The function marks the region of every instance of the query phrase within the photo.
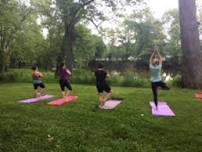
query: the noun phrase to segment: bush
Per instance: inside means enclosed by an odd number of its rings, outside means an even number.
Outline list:
[[[129,71],[121,74],[116,74],[114,75],[113,73],[109,79],[110,79],[110,84],[116,86],[120,86],[135,87],[147,87],[151,86],[148,84],[150,84],[149,80],[144,78],[139,78],[141,77],[133,72]]]
[[[95,77],[93,72],[86,70],[81,69],[77,69],[73,71],[73,75],[71,80],[72,80],[73,83],[84,84],[95,84]]]
[[[32,81],[32,70],[30,69],[10,69],[9,71],[1,75],[0,76],[0,82],[20,82],[31,83]],[[56,82],[56,80],[54,76],[54,73],[52,72],[44,72],[43,70],[44,78],[43,80],[48,83],[55,82]]]
[[[148,87],[150,86],[149,79],[143,78],[141,77],[137,74],[133,72],[129,71],[124,73],[111,72],[110,75],[110,76],[107,81],[109,81],[110,85],[115,86],[119,86],[138,87]],[[0,76],[0,82],[25,82],[30,83],[32,82],[32,78],[31,73],[32,73],[31,69],[10,69],[8,72],[1,75]],[[95,79],[94,72],[86,70],[81,69],[77,69],[73,71],[73,76],[72,74],[71,81],[72,83],[81,84],[88,84],[95,85],[96,80]],[[44,75],[44,77],[43,81],[46,83],[56,83],[58,82],[58,78],[55,78],[55,76],[54,72],[46,71],[42,71]]]
[[[28,70],[19,70],[19,71],[15,69],[16,70],[12,69],[7,72],[1,75],[0,76],[0,81],[3,82],[31,82],[31,75],[27,74],[29,73]]]
[[[55,73],[54,72],[46,71],[47,72],[43,72],[44,76],[44,80],[43,78],[44,82],[49,83],[54,83],[58,82],[58,78],[55,77]]]
[[[182,76],[178,74],[179,75],[177,75],[173,78],[172,83],[173,86],[182,88],[183,86]]]
[[[127,72],[123,74],[124,79],[122,83],[123,86],[138,87],[149,87],[150,81],[148,79],[142,78],[137,74],[132,72]]]

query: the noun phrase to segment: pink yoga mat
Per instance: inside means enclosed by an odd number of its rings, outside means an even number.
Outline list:
[[[159,116],[175,116],[175,114],[170,108],[167,104],[166,102],[158,102],[158,110],[157,110],[155,105],[154,102],[150,102],[150,105],[152,109],[152,115]]]
[[[61,105],[73,102],[77,99],[78,99],[78,96],[70,96],[66,97],[66,99],[63,98],[52,101],[47,104],[51,105]]]
[[[26,99],[18,101],[18,102],[22,103],[26,103],[29,104],[38,102],[48,99],[55,97],[52,95],[45,95],[43,96],[42,96],[34,98]]]
[[[102,108],[103,109],[113,109],[119,105],[122,101],[120,100],[108,100],[108,102],[107,100]]]

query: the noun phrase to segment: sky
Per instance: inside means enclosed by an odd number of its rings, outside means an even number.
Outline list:
[[[145,0],[145,1],[148,5],[154,17],[158,19],[162,19],[161,18],[165,12],[166,12],[171,9],[177,8],[178,10],[178,0]],[[202,8],[202,0],[196,0],[199,7]],[[105,23],[106,26],[104,27],[110,27],[112,26],[111,23]],[[94,28],[93,33],[96,34],[97,34],[95,27]],[[90,25],[91,28],[89,29],[93,29],[93,26],[95,25]]]
[[[178,0],[145,0],[145,3],[146,1],[148,7],[149,7],[151,11],[153,16],[157,19],[161,19],[161,18],[165,12],[169,11],[168,10],[177,8],[178,10]],[[112,20],[108,21],[106,21],[102,23],[102,28],[107,28],[111,29],[118,28],[120,29],[120,25],[122,22],[122,20],[120,20],[117,23]],[[91,30],[93,34],[98,34],[98,32],[94,26],[95,25],[89,24],[88,26]],[[104,42],[106,43],[110,42],[110,39],[106,34],[103,38]],[[130,8],[129,7],[126,13],[133,13],[130,10]],[[109,18],[111,18],[109,14],[108,13]]]
[[[178,8],[178,0],[146,0],[144,1],[148,4],[147,5],[150,9],[154,17],[158,19],[162,19],[161,18],[165,12],[166,12],[171,9]],[[109,22],[107,21],[105,21],[102,25],[103,28],[108,28],[112,27],[112,23],[114,28],[119,27],[119,23],[116,24],[114,21],[110,20]],[[97,34],[96,28],[95,30],[93,27],[95,25],[90,25],[90,29],[94,29],[91,31],[96,34]],[[133,13],[130,10],[130,8],[128,8],[127,12],[129,13]],[[111,18],[109,14],[108,13],[108,17]]]
[[[145,0],[148,4],[148,5],[152,12],[155,18],[156,18],[160,19],[165,12],[171,9],[178,8],[178,0]]]
[[[147,3],[150,9],[151,9],[154,16],[155,17],[159,19],[161,18],[164,13],[165,12],[171,9],[176,8],[178,9],[178,0],[145,0]],[[201,10],[202,8],[202,0],[196,0],[196,3],[199,9],[199,6]]]

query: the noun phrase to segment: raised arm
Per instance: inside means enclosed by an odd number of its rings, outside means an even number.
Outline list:
[[[152,60],[154,56],[156,51],[154,50],[151,56],[150,57],[150,61],[149,59],[150,64],[152,64]]]
[[[71,71],[68,69],[66,69],[66,72],[70,75],[71,75]]]
[[[163,59],[160,53],[158,47],[156,50],[156,53],[158,56],[160,64],[162,64],[163,60]]]

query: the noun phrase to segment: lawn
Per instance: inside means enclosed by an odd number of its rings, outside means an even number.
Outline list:
[[[18,83],[0,84],[0,152],[202,152],[202,101],[195,99],[193,95],[196,90],[180,89],[173,89],[169,91],[161,91],[160,95],[162,100],[167,101],[176,114],[176,117],[156,117],[151,115],[149,104],[151,97],[151,89],[113,87],[113,91],[115,95],[124,98],[124,102],[114,110],[101,110],[94,108],[97,103],[95,86],[79,85],[73,85],[74,95],[79,95],[79,99],[74,103],[57,107],[48,105],[46,101],[36,104],[28,105],[17,103],[18,100],[32,96],[32,85],[27,83],[22,84]],[[47,84],[48,92],[59,97],[60,93],[58,84]]]

